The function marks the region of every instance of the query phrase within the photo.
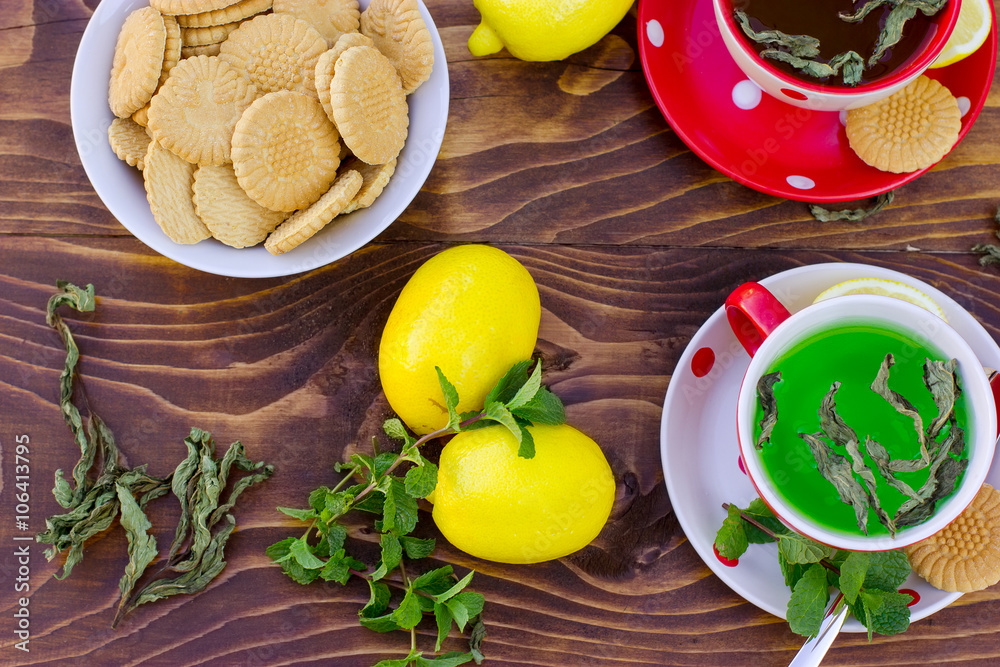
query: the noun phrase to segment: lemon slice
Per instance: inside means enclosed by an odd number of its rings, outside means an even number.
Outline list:
[[[818,295],[813,303],[839,296],[862,294],[887,296],[897,298],[919,306],[935,314],[947,322],[947,319],[944,312],[936,302],[923,292],[907,284],[891,280],[875,278],[860,278],[839,283],[829,288]]]
[[[940,55],[929,67],[936,68],[948,66],[972,54],[984,43],[990,33],[992,21],[992,13],[988,4],[989,0],[962,0],[959,16],[953,32]]]

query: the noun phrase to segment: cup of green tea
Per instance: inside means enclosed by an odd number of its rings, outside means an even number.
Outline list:
[[[792,314],[762,285],[747,282],[730,294],[724,307],[732,330],[752,358],[739,391],[736,417],[740,451],[745,470],[762,499],[786,525],[807,537],[833,547],[855,551],[893,550],[919,541],[943,529],[969,505],[984,482],[992,462],[997,438],[997,408],[987,375],[968,343],[940,317],[912,303],[886,296],[852,295],[823,300]]]
[[[929,0],[916,9],[885,0],[859,0],[855,3],[841,0],[713,0],[716,21],[728,50],[745,75],[773,97],[789,104],[815,110],[836,111],[869,105],[905,87],[928,68],[944,48],[957,21],[961,0]]]

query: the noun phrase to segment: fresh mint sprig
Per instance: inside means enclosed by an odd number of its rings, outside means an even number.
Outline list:
[[[763,501],[757,497],[744,510],[732,504],[723,504],[728,514],[716,536],[715,547],[724,558],[735,560],[744,554],[751,543],[777,542],[779,565],[791,592],[786,617],[792,631],[803,636],[813,636],[818,633],[830,599],[830,587],[838,589],[843,596],[838,598],[831,613],[835,613],[846,603],[851,612],[868,630],[869,642],[874,633],[890,635],[904,632],[909,626],[911,596],[897,591],[910,574],[911,567],[905,554],[899,550],[880,552],[853,552],[827,547],[791,531],[780,523]]]
[[[519,442],[519,456],[533,458],[535,446],[527,427],[536,424],[560,424],[566,420],[562,401],[541,384],[541,362],[529,376],[530,359],[515,364],[489,392],[480,411],[458,413],[459,393],[440,369],[436,369],[448,413],[448,422],[440,429],[415,439],[397,417],[384,421],[383,432],[398,444],[399,451],[379,451],[377,439],[373,440],[374,456],[355,452],[348,463],[335,465],[335,470],[345,474],[334,488],[320,487],[309,493],[308,508],[277,507],[279,511],[308,525],[301,536],[287,538],[268,547],[266,553],[293,580],[304,585],[320,579],[346,585],[352,576],[366,580],[370,590],[369,602],[359,610],[360,625],[377,632],[410,631],[411,651],[405,658],[380,661],[375,667],[448,667],[474,661],[478,664],[484,659],[480,648],[487,631],[481,617],[485,598],[479,593],[465,590],[474,575],[471,571],[459,580],[450,565],[427,571],[411,578],[405,560],[419,560],[432,554],[436,540],[411,536],[418,522],[418,500],[427,497],[437,486],[438,467],[421,454],[420,446],[433,439],[494,424],[504,425]],[[379,537],[380,557],[373,567],[351,556],[345,547],[348,531],[342,520],[352,510],[375,514],[374,525]],[[417,649],[415,628],[425,616],[433,616],[437,627],[436,653],[453,627],[469,634],[469,651],[430,656]]]

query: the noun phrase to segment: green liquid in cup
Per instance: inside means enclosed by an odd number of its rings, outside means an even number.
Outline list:
[[[919,344],[900,332],[859,323],[834,329],[804,339],[779,358],[766,372],[781,371],[781,380],[774,388],[777,410],[777,421],[770,439],[759,453],[763,469],[786,502],[827,529],[851,535],[863,535],[857,524],[853,507],[841,501],[833,485],[820,474],[810,449],[799,434],[821,433],[818,411],[824,397],[836,380],[842,382],[836,397],[837,412],[858,436],[866,462],[874,472],[878,499],[891,518],[907,498],[881,478],[864,449],[865,436],[870,436],[884,446],[892,458],[919,459],[920,451],[913,420],[899,413],[870,387],[887,353],[894,354],[895,364],[889,372],[889,387],[904,396],[917,408],[926,428],[937,415],[937,408],[922,378],[924,358],[946,360],[942,353]],[[897,478],[917,491],[928,478],[927,468],[911,473],[897,473]],[[968,424],[965,399],[960,394],[954,408],[957,425],[964,430]],[[867,525],[869,535],[888,535],[888,531],[870,508]],[[759,435],[763,411],[757,403],[754,437]],[[951,428],[947,425],[935,442],[942,441]],[[834,444],[833,451],[847,457],[844,448]],[[928,449],[933,453],[934,443],[928,442]],[[824,434],[822,440],[832,443]]]

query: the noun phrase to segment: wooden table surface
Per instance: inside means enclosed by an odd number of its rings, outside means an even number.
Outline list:
[[[470,0],[426,0],[445,44],[452,86],[448,128],[437,163],[413,204],[376,240],[343,260],[301,275],[259,280],[220,277],[184,267],[149,250],[118,223],[91,188],[74,147],[69,110],[70,76],[79,39],[98,0],[3,0],[0,17],[0,603],[0,664],[35,665],[365,665],[407,653],[407,633],[380,635],[359,627],[356,614],[369,595],[364,583],[299,586],[268,561],[263,549],[297,529],[275,506],[301,506],[310,489],[336,481],[333,465],[367,440],[388,413],[375,369],[382,325],[403,284],[422,262],[452,244],[495,243],[523,262],[540,286],[542,318],[538,349],[547,366],[546,380],[567,405],[570,421],[600,442],[614,470],[619,492],[611,520],[595,543],[571,557],[532,566],[503,565],[471,558],[440,539],[431,563],[477,570],[472,588],[485,594],[488,665],[786,665],[802,642],[783,622],[742,599],[706,568],[678,525],[664,484],[659,452],[660,412],[671,375],[690,338],[736,285],[795,267],[824,262],[859,262],[903,271],[945,291],[973,314],[996,339],[1000,334],[1000,273],[980,267],[970,246],[993,240],[993,214],[1000,200],[1000,104],[994,92],[970,134],[940,165],[899,191],[893,206],[865,222],[816,222],[802,203],[777,199],[734,183],[693,155],[665,121],[646,87],[637,52],[635,8],[600,45],[560,63],[526,63],[505,55],[474,59],[464,45],[479,17]],[[275,464],[275,476],[242,497],[225,571],[206,591],[142,606],[112,631],[120,574],[127,559],[122,528],[114,528],[88,546],[84,560],[66,581],[52,578],[62,560],[46,562],[41,545],[31,545],[29,654],[16,649],[15,535],[14,439],[30,437],[31,532],[59,509],[50,492],[54,469],[71,469],[78,454],[59,413],[57,384],[65,353],[44,318],[44,306],[59,279],[97,286],[97,313],[67,316],[83,353],[81,368],[91,405],[107,419],[130,463],[148,462],[155,474],[168,474],[183,454],[182,440],[193,424],[210,431],[224,444],[240,439],[253,457]],[[839,637],[824,665],[1000,665],[1000,587],[963,597],[898,637]],[[359,520],[349,542],[360,553],[374,555],[374,537]],[[428,514],[422,512],[418,535],[438,535]],[[418,635],[421,648],[433,649],[431,629]],[[460,650],[464,642],[454,633],[445,647]]]

